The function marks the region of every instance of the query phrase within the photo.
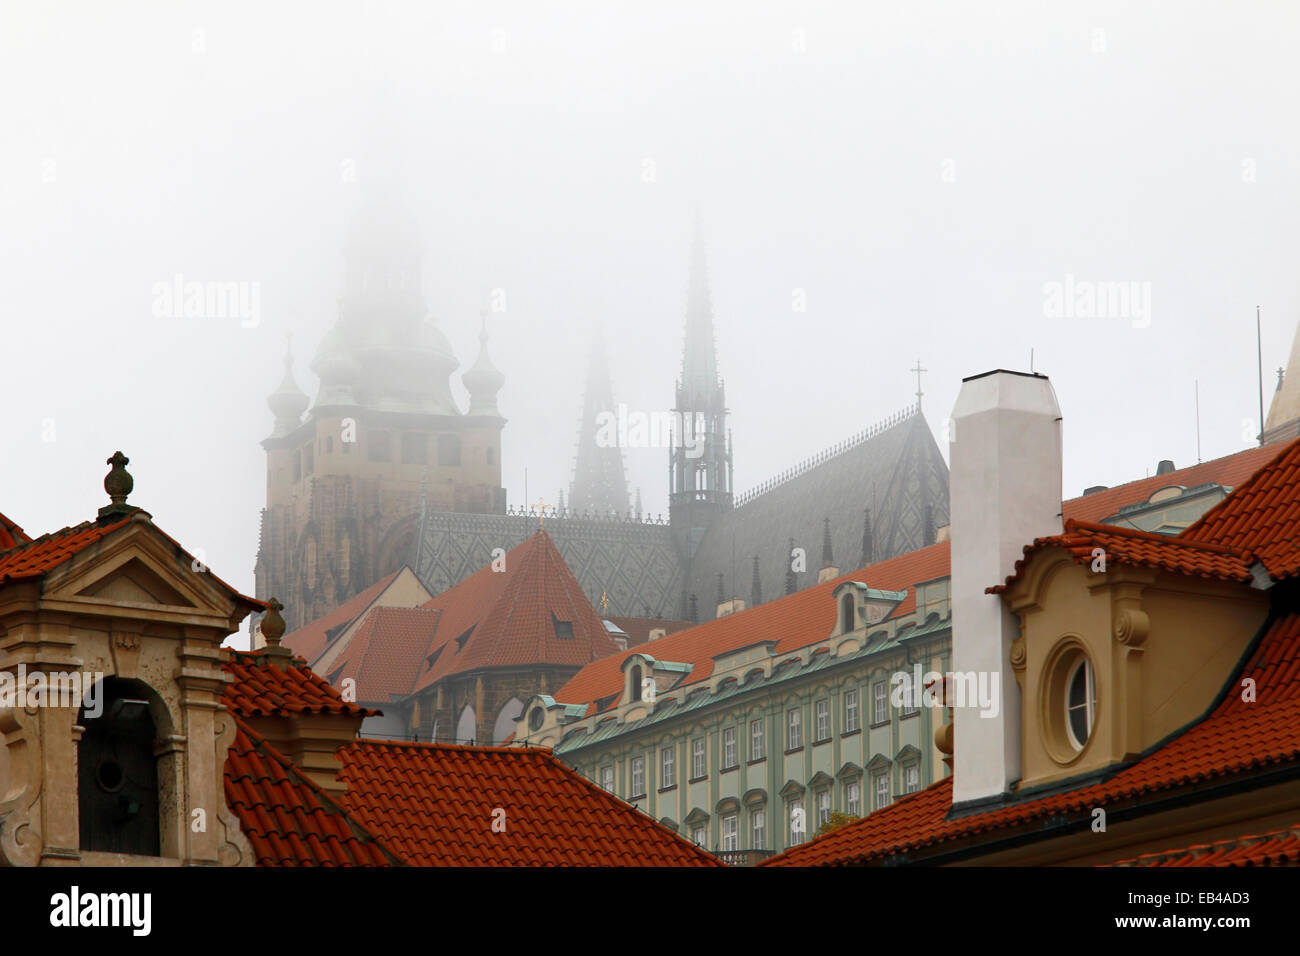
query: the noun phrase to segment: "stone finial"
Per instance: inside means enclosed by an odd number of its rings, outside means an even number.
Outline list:
[[[280,643],[286,628],[286,623],[280,613],[284,606],[273,596],[267,603],[267,609],[261,623],[261,632],[265,642],[265,646],[260,653],[271,659],[272,663],[282,668],[293,656],[293,652]]]
[[[140,510],[134,506],[126,504],[126,500],[133,489],[133,477],[124,469],[130,460],[119,450],[105,462],[112,467],[104,480],[103,485],[110,498],[111,503],[99,509],[98,515],[101,520],[115,520]]]

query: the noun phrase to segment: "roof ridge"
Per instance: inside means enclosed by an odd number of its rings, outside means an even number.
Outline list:
[[[1193,548],[1250,560],[1251,552],[1214,542],[1182,539],[1181,535],[1166,535],[1127,526],[1114,525],[1071,518],[1066,520],[1063,533],[1035,539],[1035,543],[1055,540],[1063,537],[1072,530],[1077,530],[1116,537],[1126,537],[1169,545]]]
[[[884,432],[921,414],[919,403],[913,403],[900,411],[887,416],[848,438],[805,458],[792,467],[781,472],[774,477],[735,496],[733,508],[737,509],[751,502],[760,496],[785,484],[818,466],[873,439]]]

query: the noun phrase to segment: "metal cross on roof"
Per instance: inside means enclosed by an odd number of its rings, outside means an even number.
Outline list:
[[[909,370],[917,374],[918,389],[916,393],[918,408],[919,409],[923,393],[921,379],[921,374],[929,370],[922,368],[918,357],[916,366]]]
[[[543,528],[544,522],[544,513],[547,506],[543,499],[539,495],[539,498],[535,505],[538,509],[539,513],[539,530]]]

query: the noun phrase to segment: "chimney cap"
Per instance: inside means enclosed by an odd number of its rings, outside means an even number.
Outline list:
[[[1157,475],[1162,475],[1171,473],[1176,470],[1174,462],[1169,459],[1164,459],[1159,462],[1157,468]]]
[[[968,382],[992,375],[1001,374],[1007,374],[1040,379],[1047,379],[1048,377],[1040,373],[1032,372],[1026,372],[1003,369],[998,368],[963,378],[962,382]]]

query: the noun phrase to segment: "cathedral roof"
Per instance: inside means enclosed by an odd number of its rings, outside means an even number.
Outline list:
[[[923,415],[914,407],[807,461],[737,499],[737,506],[711,525],[692,560],[687,593],[694,593],[702,607],[711,607],[718,573],[724,574],[726,597],[750,598],[753,556],[758,556],[761,593],[768,600],[785,593],[792,546],[804,549],[808,567],[797,584],[803,587],[818,570],[826,518],[830,519],[833,553],[839,567],[859,567],[873,560],[891,557],[928,544],[926,502],[929,506],[930,534],[948,522],[948,469]],[[866,509],[872,511],[874,554],[862,555],[863,520]]]
[[[292,651],[309,662],[315,663],[329,644],[331,635],[355,621],[366,611],[401,572],[400,568],[358,594],[331,612],[284,636],[282,643]]]

